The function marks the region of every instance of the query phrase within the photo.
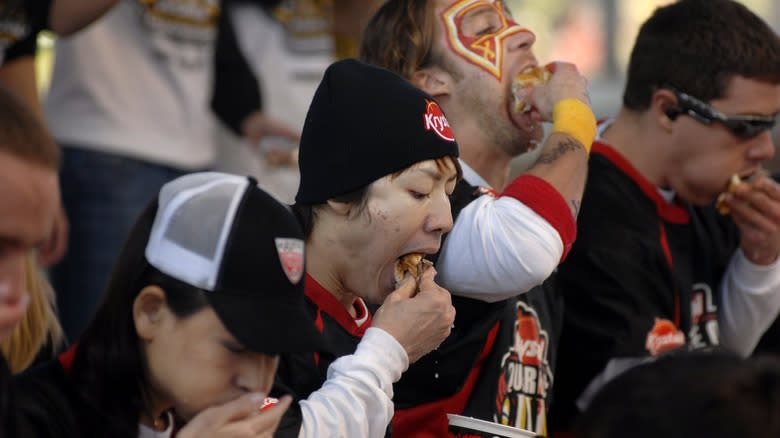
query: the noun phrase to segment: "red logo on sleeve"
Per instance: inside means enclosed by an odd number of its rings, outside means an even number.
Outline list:
[[[446,118],[437,103],[426,99],[427,107],[424,116],[424,123],[425,129],[429,131],[433,130],[440,138],[447,141],[454,142],[455,140],[449,124]]]

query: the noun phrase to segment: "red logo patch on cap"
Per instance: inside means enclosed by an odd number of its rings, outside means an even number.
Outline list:
[[[449,124],[445,116],[436,102],[425,99],[427,104],[426,108],[426,112],[424,115],[424,121],[425,129],[429,131],[433,130],[440,138],[447,141],[454,142],[455,140]]]
[[[655,322],[653,328],[648,332],[646,340],[646,349],[654,356],[667,351],[675,349],[684,345],[686,341],[684,333],[678,329],[671,321],[665,319],[655,318]]]
[[[303,276],[304,258],[304,244],[303,240],[294,238],[276,238],[275,243],[281,264],[286,275],[293,284],[297,284]]]

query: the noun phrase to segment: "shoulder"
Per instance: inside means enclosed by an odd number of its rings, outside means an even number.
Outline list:
[[[3,412],[7,421],[15,434],[10,436],[56,437],[77,436],[79,429],[76,419],[76,408],[67,378],[58,361],[53,360],[31,368],[19,375],[13,377],[3,396],[9,397],[10,404]]]

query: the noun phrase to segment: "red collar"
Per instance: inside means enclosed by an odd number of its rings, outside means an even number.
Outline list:
[[[684,224],[689,222],[689,216],[687,210],[681,206],[668,203],[659,193],[658,188],[641,175],[637,169],[623,156],[609,145],[600,141],[596,141],[592,147],[592,151],[605,157],[637,183],[644,194],[654,202],[659,216],[667,222],[679,224]]]
[[[72,366],[73,360],[74,360],[78,343],[76,342],[67,350],[59,355],[58,358],[60,364],[67,374],[68,374]]]
[[[353,335],[362,337],[366,329],[371,326],[371,316],[365,303],[361,298],[357,298],[353,304],[358,315],[354,318],[347,310],[341,302],[337,300],[333,294],[328,291],[307,273],[305,285],[305,294],[317,307],[324,311],[334,319],[345,329]],[[356,322],[364,320],[361,325]]]

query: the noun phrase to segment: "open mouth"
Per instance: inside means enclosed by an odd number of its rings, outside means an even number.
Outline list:
[[[399,257],[396,261],[394,271],[395,285],[397,289],[403,280],[407,272],[409,272],[419,285],[420,278],[426,267],[426,263],[432,265],[432,263],[424,259],[425,254],[419,253],[410,253]]]

